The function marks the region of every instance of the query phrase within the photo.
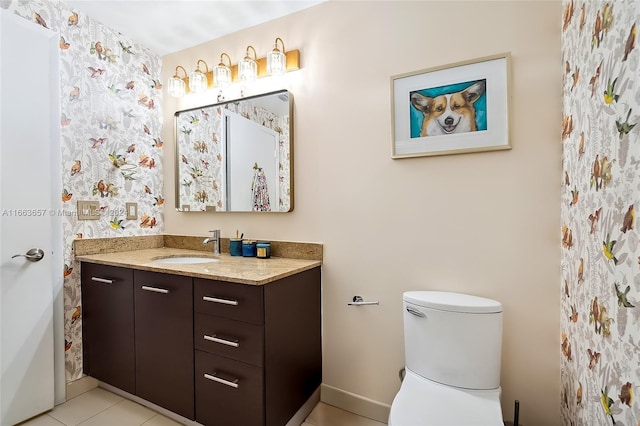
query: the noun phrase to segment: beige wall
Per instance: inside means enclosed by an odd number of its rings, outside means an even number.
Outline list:
[[[559,425],[559,305],[560,121],[561,113],[560,2],[342,2],[323,3],[288,17],[254,27],[163,58],[163,81],[180,65],[193,69],[199,57],[214,65],[224,50],[236,64],[249,43],[264,55],[277,35],[283,38],[288,49],[301,49],[302,70],[288,75],[284,86],[294,94],[295,146],[295,209],[291,214],[178,213],[173,210],[173,115],[174,111],[215,102],[213,93],[180,100],[164,97],[166,233],[205,235],[209,229],[221,228],[224,237],[232,236],[238,228],[251,238],[321,242],[326,249],[323,270],[323,383],[389,405],[400,385],[398,374],[404,358],[401,298],[403,291],[425,289],[464,292],[497,299],[504,304],[503,360],[502,365],[503,410],[507,419],[512,418],[514,398],[521,401],[521,422],[530,425]],[[512,52],[511,151],[397,160],[391,160],[390,76],[503,52]],[[346,304],[356,294],[381,302],[379,306],[355,308]],[[262,81],[259,90],[282,88]]]

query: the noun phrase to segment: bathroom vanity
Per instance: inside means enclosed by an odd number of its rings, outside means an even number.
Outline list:
[[[161,263],[154,260],[161,257],[184,256],[193,250],[157,248],[138,251],[77,256],[81,262],[84,372],[102,382],[203,425],[247,425],[284,426],[320,386],[322,376],[321,357],[320,262],[300,259],[264,259],[233,257],[223,254],[210,262],[193,264]]]

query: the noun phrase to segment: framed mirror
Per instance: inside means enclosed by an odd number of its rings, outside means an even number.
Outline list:
[[[293,181],[292,96],[287,90],[268,93],[175,112],[176,145],[176,210],[181,211],[280,212],[293,211]]]

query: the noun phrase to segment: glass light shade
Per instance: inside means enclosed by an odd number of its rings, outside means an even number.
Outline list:
[[[274,76],[283,75],[286,71],[286,55],[282,52],[276,47],[272,51],[267,54],[267,74]]]
[[[257,65],[256,61],[247,56],[239,63],[238,68],[238,75],[241,82],[250,83],[256,80],[257,76]]]
[[[189,74],[189,88],[192,93],[200,93],[206,91],[207,87],[207,79],[205,74],[199,70],[195,70]]]
[[[186,86],[184,81],[178,77],[175,76],[168,79],[167,90],[169,95],[175,97],[183,97],[186,92]]]
[[[215,67],[214,72],[214,82],[215,86],[221,88],[228,87],[231,83],[231,69],[223,63],[221,63]]]

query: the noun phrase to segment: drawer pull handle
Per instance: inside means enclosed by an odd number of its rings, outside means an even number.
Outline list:
[[[97,282],[108,284],[113,284],[114,282],[114,280],[101,278],[97,277],[92,277],[91,280]]]
[[[239,388],[238,379],[234,379],[233,381],[229,381],[221,378],[214,374],[215,375],[206,374],[205,372],[204,377],[207,379],[226,385],[235,388]]]
[[[215,335],[211,336],[207,335],[204,335],[204,339],[210,341],[226,345],[235,347],[239,347],[239,343],[238,339],[224,339],[219,337]]]
[[[141,286],[142,290],[144,290],[158,293],[167,294],[169,293],[169,290],[165,289],[147,286]]]
[[[239,301],[235,300],[224,299],[212,297],[207,296],[203,296],[203,300],[208,302],[212,302],[224,304],[237,306]]]

